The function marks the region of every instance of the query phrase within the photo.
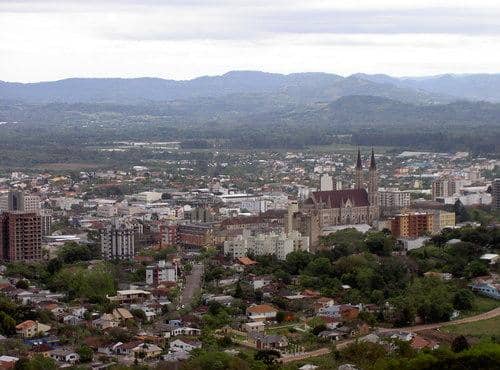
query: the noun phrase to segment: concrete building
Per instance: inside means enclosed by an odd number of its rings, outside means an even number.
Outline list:
[[[158,261],[155,265],[151,265],[146,267],[146,282],[147,284],[156,286],[162,282],[177,282],[177,269],[175,265],[169,262],[163,261]]]
[[[126,221],[122,221],[115,219],[101,231],[101,248],[102,258],[107,260],[118,259],[132,259],[135,254],[135,229],[133,225]]]
[[[308,237],[303,237],[297,231],[287,234],[275,234],[275,233],[251,235],[250,231],[245,230],[243,235],[238,235],[235,239],[224,242],[224,254],[230,255],[234,258],[238,258],[243,257],[249,254],[261,256],[264,255],[272,255],[281,260],[285,260],[288,254],[294,251],[300,250],[309,251],[309,241]]]
[[[397,238],[418,238],[433,233],[434,227],[434,214],[422,212],[399,214],[391,219],[391,234]]]
[[[41,217],[35,213],[14,211],[0,214],[0,260],[13,261],[34,261],[42,259],[42,234]]]
[[[453,178],[449,176],[442,176],[432,182],[432,200],[436,200],[438,198],[442,198],[449,197],[454,195],[458,193],[459,187],[457,185],[457,181]]]
[[[442,210],[438,210],[434,212],[434,226],[433,231],[434,233],[438,233],[442,230],[446,228],[451,228],[455,227],[456,223],[456,216],[454,212],[447,212]]]
[[[496,178],[498,179],[493,180],[491,186],[492,204],[492,208],[497,210],[500,209],[500,178]]]
[[[330,191],[334,190],[333,183],[333,179],[330,175],[326,174],[322,174],[320,177],[320,191]]]
[[[379,191],[379,205],[382,210],[394,210],[409,207],[411,203],[411,193],[407,191],[402,191],[395,189],[385,189]]]
[[[0,210],[7,211],[37,212],[41,209],[41,200],[39,196],[35,195],[25,194],[24,192],[16,190],[12,190],[5,194],[0,197]]]

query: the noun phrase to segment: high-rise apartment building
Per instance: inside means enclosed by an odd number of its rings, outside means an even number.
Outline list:
[[[382,209],[386,210],[391,209],[399,209],[409,207],[411,203],[411,196],[410,192],[406,191],[401,191],[394,189],[385,189],[379,191],[379,205]]]
[[[35,213],[27,212],[13,211],[0,214],[0,259],[7,261],[34,261],[42,259],[42,236],[41,217]]]
[[[24,192],[16,190],[12,190],[5,194],[0,197],[0,210],[7,211],[37,212],[41,209],[41,200],[39,196],[35,195],[25,194]]]
[[[438,198],[449,197],[455,195],[458,191],[457,181],[449,176],[443,176],[433,181],[432,186],[432,200],[436,200]]]
[[[322,174],[320,177],[320,191],[330,191],[334,190],[333,183],[333,177],[327,174]]]
[[[498,179],[493,180],[491,186],[492,204],[492,208],[497,210],[500,209],[500,178],[496,178]]]
[[[102,258],[106,260],[121,259],[132,259],[135,254],[135,229],[132,224],[125,221],[113,220],[113,222],[101,230],[101,250]]]

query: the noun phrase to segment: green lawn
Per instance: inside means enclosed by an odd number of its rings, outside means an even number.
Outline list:
[[[481,338],[490,338],[493,336],[500,337],[500,316],[491,319],[479,321],[471,323],[462,324],[456,325],[451,325],[441,328],[441,331],[456,335],[471,336]]]
[[[462,318],[477,315],[494,309],[500,306],[500,301],[489,298],[482,296],[476,295],[474,302],[474,306],[472,310],[468,311],[463,311],[459,318]]]

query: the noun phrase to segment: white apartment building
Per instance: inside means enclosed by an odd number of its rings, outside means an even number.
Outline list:
[[[330,191],[334,190],[333,181],[333,177],[327,174],[322,174],[320,177],[320,191]]]
[[[135,226],[128,222],[115,219],[101,231],[101,251],[103,259],[109,260],[118,259],[130,259],[134,257],[135,253]]]
[[[395,209],[402,208],[410,206],[411,202],[411,193],[407,191],[402,191],[395,189],[380,189],[379,192],[379,206],[386,209]]]
[[[301,236],[299,232],[295,231],[288,234],[278,234],[274,233],[251,235],[250,230],[244,230],[243,235],[239,235],[235,239],[224,242],[224,254],[230,255],[234,258],[244,257],[248,254],[260,256],[265,255],[273,255],[281,260],[285,260],[287,255],[292,252],[298,250],[309,251],[309,238],[305,236]]]

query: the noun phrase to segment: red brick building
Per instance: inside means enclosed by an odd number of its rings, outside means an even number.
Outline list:
[[[5,212],[0,215],[0,260],[11,261],[32,261],[42,259],[42,249],[41,245],[42,241],[41,217],[35,213],[23,212]]]

